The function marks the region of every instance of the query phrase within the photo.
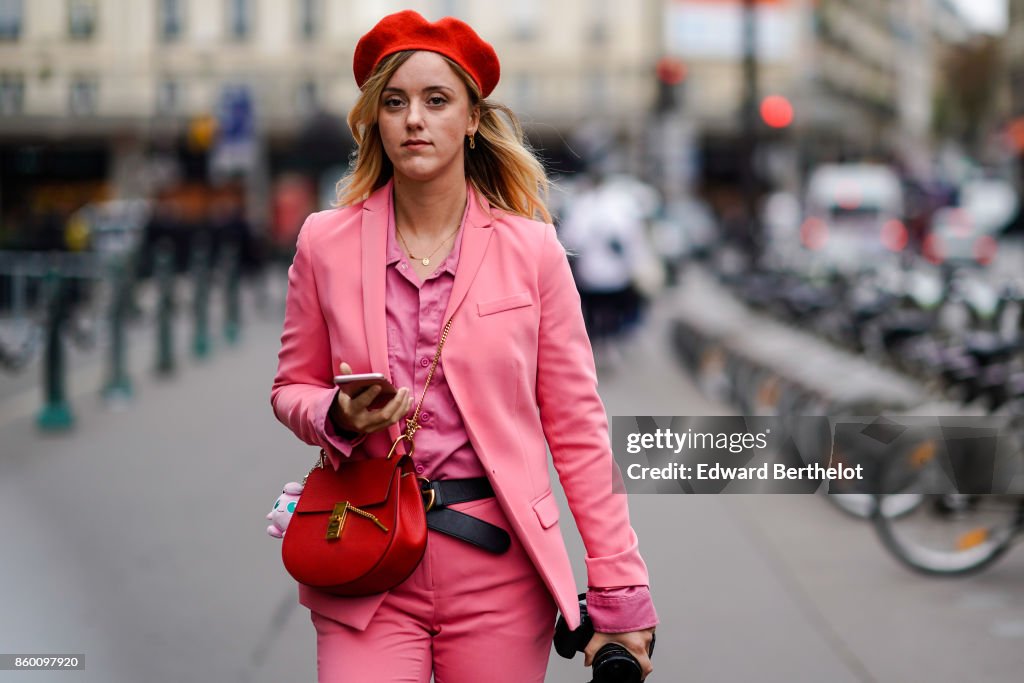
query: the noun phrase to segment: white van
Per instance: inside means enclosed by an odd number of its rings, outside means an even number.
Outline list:
[[[799,238],[809,260],[843,271],[856,271],[868,266],[879,266],[881,261],[895,262],[902,251],[908,247],[910,236],[903,222],[904,202],[902,187],[895,172],[886,166],[871,164],[831,164],[818,167],[810,175],[805,196],[804,219],[801,225]]]

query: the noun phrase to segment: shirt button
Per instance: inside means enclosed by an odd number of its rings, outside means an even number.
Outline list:
[[[400,268],[404,270],[405,269],[408,267],[407,263],[404,261],[402,261],[399,266]]]
[[[424,423],[429,422],[431,418],[431,414],[428,412],[422,412],[420,417],[421,419]]]
[[[421,367],[427,367],[430,365],[430,361],[428,358],[424,357],[420,359],[420,363]]]
[[[424,466],[418,464],[415,466],[415,470],[418,474],[422,474],[425,470]]]

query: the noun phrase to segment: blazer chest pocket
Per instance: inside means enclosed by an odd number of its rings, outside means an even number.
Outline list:
[[[509,310],[532,306],[533,302],[528,292],[521,292],[516,294],[484,302],[478,302],[478,312],[479,316],[486,316]]]

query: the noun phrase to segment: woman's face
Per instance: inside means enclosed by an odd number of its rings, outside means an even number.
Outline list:
[[[431,180],[456,169],[460,176],[463,172],[463,146],[465,137],[476,132],[479,114],[471,106],[466,86],[441,56],[433,52],[421,51],[415,53],[397,69],[384,89],[379,107],[378,124],[385,152],[393,164],[396,174],[420,182]]]

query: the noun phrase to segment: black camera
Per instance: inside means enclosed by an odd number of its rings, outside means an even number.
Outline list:
[[[607,643],[598,650],[592,661],[593,677],[592,683],[641,683],[642,672],[639,662],[626,648],[616,643]],[[570,630],[563,616],[559,615],[555,628],[554,645],[556,652],[564,658],[572,659],[576,652],[584,652],[595,632],[586,607],[586,593],[578,596],[580,602],[581,624],[576,630]],[[649,656],[653,654],[655,640],[653,634],[648,652]]]

